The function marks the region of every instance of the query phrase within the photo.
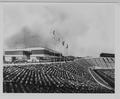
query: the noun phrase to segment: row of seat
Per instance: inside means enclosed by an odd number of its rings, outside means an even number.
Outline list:
[[[87,62],[94,66],[103,67],[110,68],[108,67],[114,68],[115,66],[115,58],[107,57],[103,57],[99,58],[93,58],[85,59]]]
[[[77,62],[63,63],[45,64],[39,64],[19,66],[8,66],[3,68],[3,92],[24,92],[37,93],[35,92],[42,93],[42,92],[49,93],[58,92],[69,93],[74,92],[72,93],[79,92],[78,93],[82,92],[86,93],[91,92],[111,92],[111,91],[101,86],[94,81],[90,75],[87,70],[87,68],[90,65],[83,60],[82,60]]]

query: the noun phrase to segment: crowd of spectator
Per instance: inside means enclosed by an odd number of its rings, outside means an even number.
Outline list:
[[[82,59],[74,61],[71,62],[61,63],[42,64],[38,64],[26,65],[28,64],[21,66],[17,65],[13,66],[4,66],[3,71],[3,92],[6,93],[46,93],[113,93],[113,91],[106,88],[100,85],[93,79],[88,70],[88,67],[92,66],[89,64],[91,63],[86,62],[86,60]]]

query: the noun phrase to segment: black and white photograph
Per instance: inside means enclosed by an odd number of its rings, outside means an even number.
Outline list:
[[[112,94],[115,93],[115,11],[113,3],[23,3],[19,4],[17,3],[11,3],[3,5],[3,83],[3,93],[80,93],[108,93]]]

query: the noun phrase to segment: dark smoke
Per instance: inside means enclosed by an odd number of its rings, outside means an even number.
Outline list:
[[[36,33],[36,32],[31,30],[31,29],[27,27],[23,27],[20,32],[19,32],[15,34],[11,37],[8,39],[7,38],[6,44],[9,49],[20,48],[25,48],[38,47],[53,48],[55,47],[56,43],[56,42],[51,39],[53,38],[48,37],[48,39],[45,38],[43,34],[45,33],[42,33],[42,30],[41,33]]]

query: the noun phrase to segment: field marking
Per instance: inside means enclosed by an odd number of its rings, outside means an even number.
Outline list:
[[[92,74],[90,69],[92,68],[88,68],[88,70],[91,75],[95,80],[96,82],[105,87],[111,90],[113,90],[113,88],[112,88],[108,86],[107,86],[96,79],[93,74]],[[93,71],[96,75],[98,78],[99,76],[99,80],[100,79],[104,82],[106,83],[100,76]]]

